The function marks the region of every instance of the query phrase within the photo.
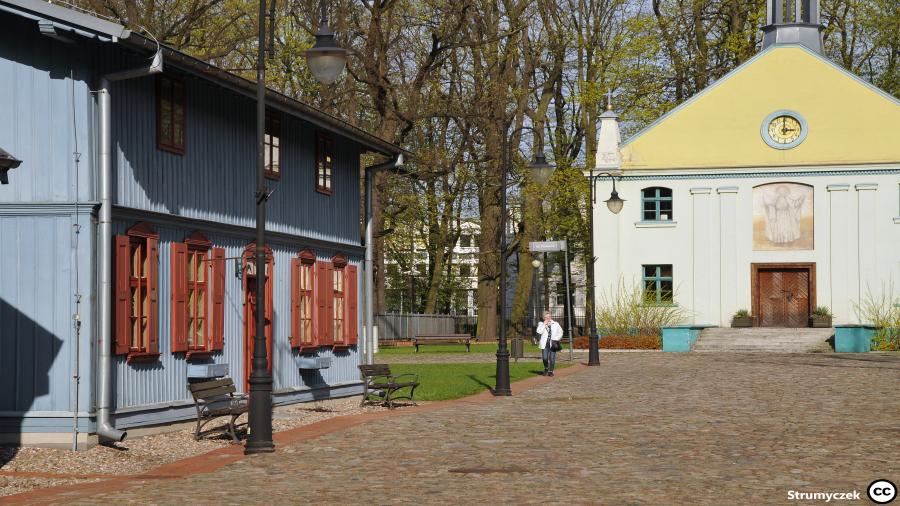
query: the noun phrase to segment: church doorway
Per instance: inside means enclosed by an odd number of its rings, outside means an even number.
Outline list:
[[[815,263],[780,263],[778,264],[751,264],[752,278],[751,283],[753,306],[753,312],[757,317],[757,325],[761,327],[807,327],[811,311],[815,306]]]

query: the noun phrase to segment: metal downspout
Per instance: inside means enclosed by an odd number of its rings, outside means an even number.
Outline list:
[[[374,364],[374,309],[373,305],[374,297],[374,285],[373,258],[374,254],[373,229],[373,204],[372,199],[375,175],[382,170],[399,168],[404,164],[403,155],[399,154],[394,161],[368,167],[365,171],[366,185],[366,198],[365,259],[364,267],[365,271],[365,306],[364,315],[365,335],[364,352],[366,364]]]
[[[99,391],[97,411],[97,434],[102,438],[118,442],[126,439],[127,433],[115,428],[110,419],[112,384],[111,370],[112,354],[112,211],[111,203],[112,183],[111,101],[109,91],[111,82],[161,73],[163,68],[161,51],[157,50],[149,67],[130,70],[106,75],[102,77],[98,94],[99,110],[99,193],[98,233],[99,321],[100,332],[98,374]]]

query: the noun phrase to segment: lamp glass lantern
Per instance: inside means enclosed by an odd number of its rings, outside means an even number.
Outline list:
[[[620,198],[615,188],[615,181],[613,178],[613,188],[611,193],[610,198],[605,201],[609,210],[614,214],[618,214],[622,209],[626,200]]]
[[[528,164],[528,168],[531,172],[533,179],[538,183],[542,185],[547,184],[547,183],[555,170],[555,166],[548,163],[544,154],[542,152],[534,155],[532,162]]]
[[[315,79],[323,84],[329,85],[334,83],[346,66],[347,58],[347,51],[337,45],[333,32],[328,25],[325,7],[325,0],[321,2],[322,13],[319,28],[315,36],[316,41],[314,47],[306,51],[306,56],[309,68]]]

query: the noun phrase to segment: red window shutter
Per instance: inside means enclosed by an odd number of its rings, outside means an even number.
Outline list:
[[[345,300],[346,308],[345,327],[347,335],[347,344],[351,346],[357,344],[358,340],[358,289],[357,266],[353,265],[348,265],[345,269]]]
[[[300,294],[300,271],[301,265],[299,257],[291,259],[291,292],[290,296],[291,302],[291,332],[290,343],[292,348],[296,348],[302,346],[301,337],[301,310],[300,303],[301,299]]]
[[[114,323],[114,354],[129,354],[131,337],[130,332],[131,327],[130,284],[131,273],[130,268],[130,240],[128,236],[116,235],[114,239]]]
[[[148,286],[149,308],[148,320],[149,332],[148,353],[159,353],[159,318],[158,303],[159,265],[158,238],[152,237],[146,239],[148,259]]]
[[[326,302],[330,288],[330,283],[326,283],[327,275],[325,262],[316,261],[316,289],[315,300],[317,309],[317,313],[315,339],[314,345],[325,345],[327,341],[327,328],[332,319],[327,314],[327,306]]]
[[[172,353],[186,352],[188,347],[187,340],[187,264],[188,260],[187,256],[188,250],[187,245],[183,243],[172,243],[170,248],[171,264],[171,349]]]
[[[211,313],[211,338],[210,349],[214,351],[220,351],[224,349],[224,310],[225,288],[225,250],[222,248],[212,248],[212,258],[211,273],[212,285],[211,298],[212,302]]]
[[[327,346],[332,346],[335,340],[334,331],[334,267],[332,262],[325,262],[326,295],[325,300],[326,307],[325,311],[327,316],[325,327],[325,342],[321,343]]]

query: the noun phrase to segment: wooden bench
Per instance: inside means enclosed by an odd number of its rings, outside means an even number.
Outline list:
[[[401,399],[408,399],[414,404],[414,392],[419,383],[417,374],[410,374],[392,375],[388,364],[378,364],[368,365],[364,364],[358,366],[364,378],[364,393],[361,405],[377,402],[386,406],[390,409],[394,408],[394,400]],[[398,394],[405,389],[409,389],[407,395]],[[379,399],[374,401],[371,396],[375,396]]]
[[[241,415],[248,412],[249,407],[248,398],[242,394],[235,395],[236,389],[231,378],[222,379],[189,384],[188,387],[192,394],[197,412],[197,421],[194,439],[199,440],[202,435],[214,432],[220,432],[230,435],[234,443],[239,442],[236,432],[235,420]],[[228,423],[223,426],[208,430],[202,433],[201,429],[209,422],[220,417],[228,417]]]
[[[414,337],[413,342],[416,349],[416,353],[418,353],[420,345],[431,344],[465,344],[466,348],[466,352],[470,352],[470,345],[471,341],[477,341],[477,339],[473,338],[468,334],[462,334],[447,333],[443,334],[419,334]]]

